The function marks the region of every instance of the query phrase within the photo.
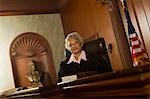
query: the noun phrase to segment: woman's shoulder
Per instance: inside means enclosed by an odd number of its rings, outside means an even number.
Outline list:
[[[66,65],[69,60],[68,59],[64,59],[66,60],[61,61],[60,66],[62,66]]]

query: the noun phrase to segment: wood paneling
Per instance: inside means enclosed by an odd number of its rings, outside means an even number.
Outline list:
[[[113,8],[111,12],[110,10],[110,16],[112,24],[114,30],[114,34],[116,38],[116,40],[119,50],[118,50],[120,54],[121,59],[123,64],[123,67],[124,69],[133,68],[132,63],[132,59],[131,57],[129,45],[127,41],[127,37],[125,32],[121,18],[121,16],[119,12],[119,8],[117,0],[113,0]]]
[[[149,24],[150,22],[150,17],[147,16],[150,16],[150,0],[142,0],[143,5],[146,16],[146,17],[148,21]],[[150,28],[150,23],[149,26]]]
[[[65,2],[68,0],[0,0],[0,15],[16,15],[29,14],[33,14],[48,13],[58,13],[59,11],[59,9],[63,8],[61,7],[65,5]]]
[[[112,66],[114,70],[121,69],[125,68],[124,67],[124,66],[128,66],[127,63],[131,64],[131,62],[127,62],[127,60],[131,60],[126,58],[129,58],[129,50],[126,38],[124,34],[125,34],[122,23],[121,19],[117,19],[119,14],[118,13],[117,11],[115,12],[110,13],[106,6],[99,3],[95,0],[70,0],[65,7],[61,12],[62,20],[64,28],[65,34],[67,34],[72,31],[78,31],[81,35],[85,39],[96,33],[98,33],[99,37],[104,37],[104,38],[106,42],[106,46],[110,43],[112,44],[113,48],[113,50],[111,54],[109,54],[109,56],[111,60]],[[116,31],[117,33],[117,38],[116,35]]]
[[[141,5],[143,9],[142,12],[143,10],[143,16],[139,17],[139,19],[141,23],[141,25],[143,37],[145,44],[149,57],[150,57],[150,16],[149,18],[150,14],[150,0],[141,0],[141,4],[143,5]],[[138,6],[136,7],[138,8]],[[136,10],[138,11],[138,9]]]

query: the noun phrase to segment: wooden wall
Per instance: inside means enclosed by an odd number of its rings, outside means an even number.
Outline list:
[[[59,13],[59,9],[62,8],[62,7],[65,3],[67,0],[0,0],[0,16],[16,15],[20,15],[24,14],[22,15],[26,14],[24,15],[31,14],[38,14],[42,13],[40,14],[45,13],[43,14],[48,13]]]
[[[125,33],[124,30],[120,31],[118,31],[118,28],[115,28],[115,31],[113,27],[118,27],[116,26],[113,24],[118,22],[118,17],[116,17],[114,15],[118,10],[113,11],[115,12],[110,12],[105,5],[103,5],[99,3],[95,0],[69,0],[65,7],[62,9],[61,13],[63,26],[64,28],[65,35],[72,31],[78,31],[85,40],[87,38],[94,34],[98,33],[99,37],[104,37],[104,38],[106,42],[106,46],[110,43],[112,44],[113,48],[113,50],[111,54],[109,54],[109,56],[111,60],[112,68],[115,70],[120,70],[126,68],[126,66],[127,60],[124,60],[125,58],[123,54],[125,53],[123,51],[121,52],[125,47],[122,47],[123,44],[126,43],[125,45],[127,45],[126,40],[125,42],[124,42],[118,41],[119,35],[122,35],[120,34]],[[120,24],[117,24],[118,26],[122,26],[120,20],[119,18],[119,20]],[[115,32],[119,32],[116,36]],[[127,49],[128,53],[130,49],[126,48]],[[117,19],[116,20],[112,22],[115,18]],[[119,28],[119,30],[122,29],[124,28]],[[118,42],[122,42],[120,43],[118,45]],[[118,47],[121,45],[121,47],[122,48]],[[118,13],[117,15],[119,15]],[[129,63],[131,63],[130,61]],[[116,3],[116,0],[115,1]],[[128,54],[129,56],[129,53]]]

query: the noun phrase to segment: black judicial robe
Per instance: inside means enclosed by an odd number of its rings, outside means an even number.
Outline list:
[[[64,60],[66,61],[61,62],[60,67],[60,71],[59,69],[58,76],[60,80],[60,77],[72,75],[82,72],[91,71],[97,71],[95,72],[100,73],[112,71],[112,70],[111,66],[107,64],[106,60],[104,60],[104,58],[100,55],[99,54],[91,55],[86,54],[87,61],[81,59],[80,64],[76,63],[77,62],[72,62],[69,64],[66,63],[70,60],[68,59]]]

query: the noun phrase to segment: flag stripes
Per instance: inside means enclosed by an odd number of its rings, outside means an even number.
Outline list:
[[[148,62],[149,64],[149,59],[147,54],[143,46],[143,45],[140,40],[137,33],[136,32],[131,20],[129,14],[126,2],[125,0],[121,0],[123,7],[127,22],[128,29],[129,39],[131,51],[133,64],[134,67],[141,65],[143,65],[147,63]]]

